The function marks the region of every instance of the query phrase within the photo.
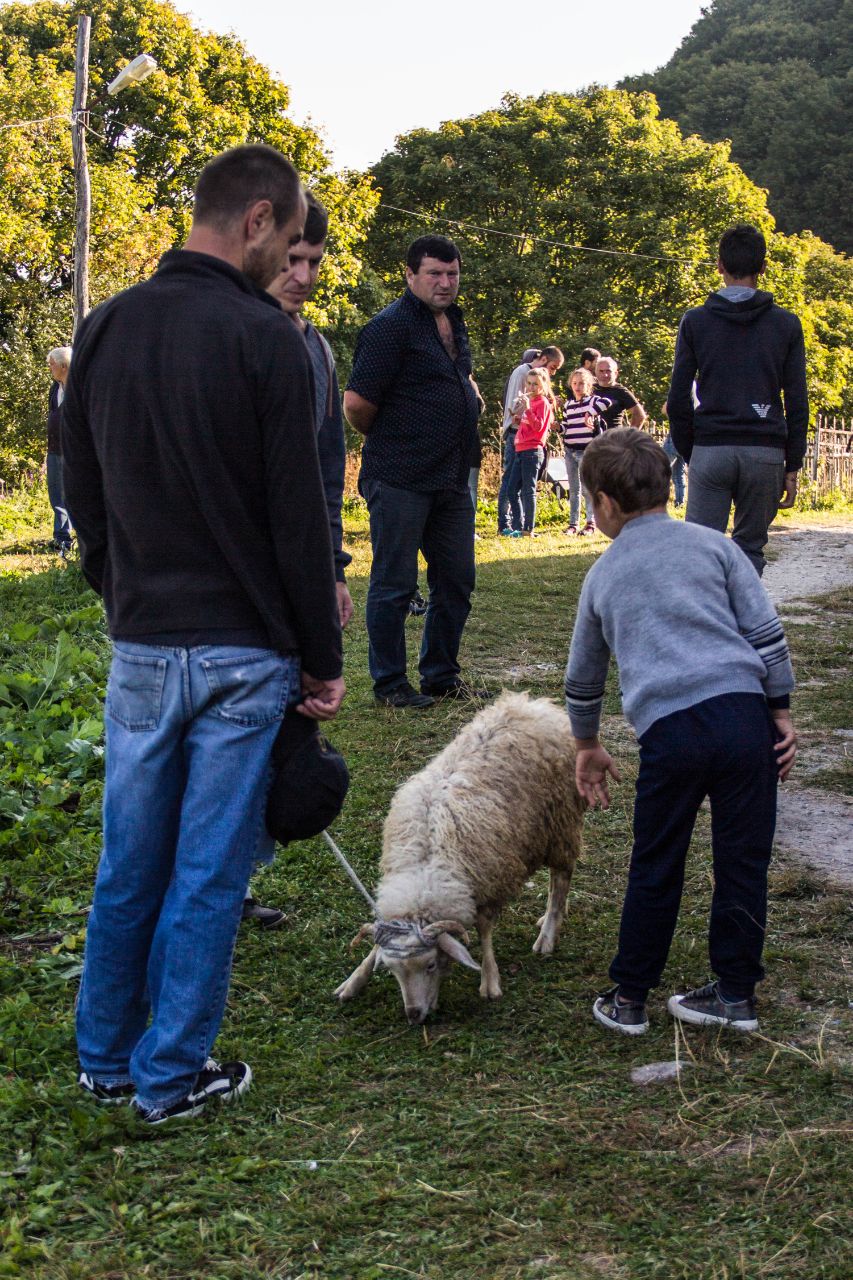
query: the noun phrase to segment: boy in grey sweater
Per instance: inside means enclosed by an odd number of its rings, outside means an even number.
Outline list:
[[[608,775],[619,781],[614,762],[597,738],[610,654],[618,661],[624,713],[636,730],[640,748],[632,854],[617,953],[609,972],[615,987],[594,1001],[594,1017],[609,1029],[637,1036],[649,1028],[644,1004],[649,990],[659,985],[677,920],[687,854],[698,809],[706,795],[711,801],[714,883],[709,932],[710,962],[716,981],[668,1000],[669,1011],[682,1022],[757,1030],[754,987],[764,974],[761,962],[766,917],[767,873],[775,826],[777,781],[788,776],[796,753],[796,738],[788,704],[794,681],[786,642],[776,611],[742,550],[717,531],[673,520],[665,513],[671,475],[666,454],[648,435],[628,427],[608,432],[588,445],[582,465],[583,480],[593,496],[597,527],[615,542],[587,574],[581,593],[565,679],[566,702],[577,747],[576,785],[591,807],[609,805]]]

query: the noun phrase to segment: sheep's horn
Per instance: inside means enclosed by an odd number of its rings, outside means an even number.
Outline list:
[[[375,925],[371,922],[362,925],[357,933],[349,945],[350,951],[354,948],[367,936],[374,937],[374,931]]]
[[[435,938],[442,933],[446,933],[457,936],[467,945],[469,944],[469,936],[463,925],[460,922],[452,920],[445,920],[432,923],[424,927],[423,932],[427,936]]]

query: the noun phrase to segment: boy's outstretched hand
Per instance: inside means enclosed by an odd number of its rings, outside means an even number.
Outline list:
[[[608,809],[610,801],[608,782],[608,773],[616,782],[621,781],[621,776],[612,758],[596,739],[586,740],[576,740],[576,784],[579,792],[591,809],[599,805],[603,809]]]
[[[771,713],[778,739],[774,747],[778,772],[780,781],[785,781],[793,766],[797,751],[797,738],[790,711],[786,709],[774,709]]]

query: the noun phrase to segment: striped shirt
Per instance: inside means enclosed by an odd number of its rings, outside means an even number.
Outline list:
[[[563,412],[561,422],[561,430],[565,448],[584,449],[596,435],[601,433],[605,425],[602,416],[611,406],[611,401],[604,396],[590,395],[577,400],[567,400]]]

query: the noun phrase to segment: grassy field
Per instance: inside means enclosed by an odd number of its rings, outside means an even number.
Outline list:
[[[444,984],[440,1013],[424,1029],[407,1029],[393,979],[376,977],[354,1005],[339,1010],[330,995],[354,963],[346,948],[364,912],[320,840],[291,846],[255,887],[259,897],[285,907],[288,927],[277,933],[242,930],[219,1052],[251,1061],[257,1084],[240,1107],[210,1112],[179,1130],[141,1131],[125,1110],[103,1113],[80,1097],[74,1083],[73,1001],[99,840],[101,702],[108,649],[99,607],[73,565],[63,571],[24,531],[7,526],[0,597],[0,1089],[0,1183],[4,1200],[0,1274],[42,1280],[253,1280],[257,1278],[546,1280],[719,1280],[799,1277],[850,1280],[851,1086],[850,914],[845,897],[790,866],[773,870],[761,1034],[750,1038],[675,1030],[663,1007],[667,992],[706,977],[705,927],[710,895],[709,816],[700,814],[681,919],[662,991],[653,998],[651,1032],[637,1042],[608,1035],[590,1019],[591,997],[604,985],[615,938],[629,848],[634,750],[611,685],[606,736],[627,775],[610,811],[590,816],[558,954],[543,961],[530,952],[547,887],[544,873],[506,914],[495,935],[505,994],[499,1003],[480,1002],[474,975],[458,969]],[[520,547],[483,530],[477,595],[463,648],[468,677],[557,698],[581,578],[605,540],[569,544],[554,532]],[[451,737],[472,710],[445,705],[417,714],[375,709],[367,677],[363,610],[369,550],[364,520],[352,513],[348,530],[357,613],[346,642],[349,696],[332,736],[348,757],[354,785],[335,834],[368,884],[373,883],[383,817],[394,788]],[[852,723],[853,592],[834,596],[833,628],[790,627],[797,665],[810,675],[794,706],[801,725]],[[630,1082],[632,1068],[677,1057],[689,1065],[678,1082],[642,1087]],[[422,623],[408,623],[413,654]]]

